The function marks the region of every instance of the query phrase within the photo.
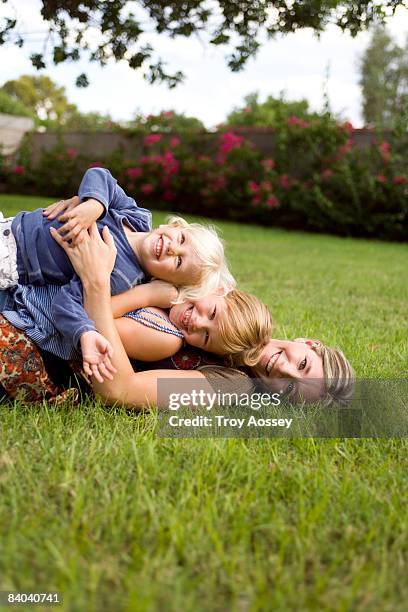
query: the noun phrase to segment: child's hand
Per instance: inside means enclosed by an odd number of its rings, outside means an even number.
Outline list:
[[[106,379],[113,380],[113,375],[116,371],[111,362],[111,358],[113,354],[113,350],[111,344],[99,332],[93,331],[89,331],[82,334],[80,341],[83,360],[83,369],[88,376],[94,376],[97,381],[101,383]]]
[[[61,200],[57,202],[50,205],[43,210],[43,214],[48,220],[52,220],[58,217],[61,213],[70,211],[74,208],[79,205],[79,196],[74,196],[69,199],[65,200]]]
[[[149,303],[152,306],[163,308],[170,308],[178,296],[178,289],[172,284],[165,281],[159,280],[153,280],[146,286],[149,288],[149,292],[150,296]]]
[[[72,245],[79,244],[83,238],[82,230],[88,230],[92,223],[96,221],[104,211],[103,204],[91,198],[58,217],[58,221],[65,224],[58,229],[58,233],[62,236],[64,241],[72,241]]]

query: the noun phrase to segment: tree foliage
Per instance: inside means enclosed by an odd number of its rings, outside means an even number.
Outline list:
[[[306,120],[318,115],[310,111],[307,100],[291,101],[285,100],[283,96],[276,98],[272,96],[268,96],[264,103],[260,103],[258,99],[258,93],[254,92],[247,95],[244,99],[244,106],[234,109],[227,117],[227,125],[238,126],[273,127],[293,116]]]
[[[160,113],[155,115],[151,114],[147,116],[137,114],[135,118],[128,127],[137,132],[148,133],[152,132],[169,133],[179,133],[203,131],[205,128],[204,124],[196,117],[187,116],[182,113],[178,113],[172,110],[165,110]]]
[[[28,108],[21,102],[8,95],[6,92],[0,89],[0,114],[7,114],[17,116],[25,116],[33,118],[33,112]]]
[[[93,60],[104,66],[110,59],[126,61],[132,69],[142,69],[145,77],[150,82],[163,81],[173,88],[184,78],[180,71],[168,72],[164,61],[158,57],[148,39],[151,32],[175,38],[204,33],[211,44],[226,47],[228,65],[232,71],[240,70],[249,58],[255,55],[260,45],[261,35],[273,36],[278,33],[290,33],[302,28],[311,28],[317,33],[322,32],[328,23],[336,23],[341,29],[354,35],[374,22],[383,20],[386,14],[393,13],[398,5],[405,5],[405,0],[310,0],[215,0],[185,0],[181,1],[145,0],[42,0],[41,14],[48,28],[44,35],[44,47],[41,52],[31,54],[31,60],[36,69],[44,68],[50,61],[56,64],[67,61],[78,61],[84,52]],[[0,45],[10,42],[22,47],[30,33],[23,31],[12,0],[2,0],[9,12],[0,25]],[[88,83],[87,75],[81,74],[77,80],[77,85],[85,87]],[[89,36],[90,30],[99,32],[98,36]]]
[[[88,131],[111,130],[115,125],[110,116],[101,114],[97,112],[81,113],[75,104],[69,102],[65,92],[65,88],[59,86],[47,76],[43,75],[38,76],[24,75],[18,79],[7,81],[0,89],[0,112],[16,115],[28,116],[33,117],[38,125],[42,125],[51,130],[78,131]]]
[[[2,87],[2,91],[9,95],[16,102],[22,103],[26,108],[30,109],[33,115],[39,120],[61,122],[77,108],[74,104],[70,104],[66,96],[64,87],[57,86],[48,76],[42,75],[37,76],[23,75],[19,79],[7,81]]]
[[[75,110],[67,116],[63,123],[58,125],[58,129],[65,131],[78,132],[83,132],[110,131],[118,127],[118,124],[113,120],[109,114],[105,115],[97,112],[92,112],[82,113],[77,110]]]
[[[393,128],[395,124],[404,121],[406,129],[408,122],[408,36],[404,47],[400,47],[395,43],[386,29],[378,26],[373,32],[371,41],[362,58],[360,65],[360,83],[362,87],[363,103],[363,115],[366,124],[372,125],[382,128]]]

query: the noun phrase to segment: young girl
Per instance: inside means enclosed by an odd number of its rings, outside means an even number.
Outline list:
[[[128,197],[108,171],[102,168],[93,168],[86,172],[79,189],[79,205],[56,221],[52,213],[40,209],[30,212],[21,212],[13,219],[1,221],[0,244],[1,261],[0,272],[0,287],[4,289],[21,285],[31,285],[30,289],[17,288],[14,294],[16,307],[9,309],[17,311],[20,302],[32,312],[43,309],[42,301],[47,298],[46,292],[32,290],[34,286],[63,285],[54,295],[52,302],[47,304],[50,310],[45,321],[33,322],[31,317],[28,326],[11,313],[9,320],[29,335],[41,347],[65,359],[74,357],[78,348],[91,341],[103,345],[104,340],[98,333],[93,322],[83,308],[82,285],[63,249],[53,240],[52,233],[58,232],[66,241],[79,240],[81,230],[88,229],[93,222],[103,217],[98,223],[108,227],[116,245],[117,257],[111,277],[111,294],[115,295],[146,281],[152,276],[171,282],[180,289],[179,299],[196,298],[215,290],[219,286],[234,286],[234,280],[227,268],[222,244],[215,231],[198,224],[189,224],[181,218],[172,218],[168,224],[151,231],[151,212],[138,207],[134,200]]]
[[[144,307],[145,303],[156,304],[172,297],[170,288],[158,281],[138,287],[112,299],[112,308],[117,328],[122,339],[128,356],[141,361],[157,361],[174,355],[181,347],[183,342],[213,354],[225,357],[230,365],[244,365],[251,366],[258,362],[261,351],[269,339],[272,329],[272,322],[269,310],[257,297],[236,289],[225,295],[221,291],[210,294],[200,299],[172,305],[168,311],[152,307]]]

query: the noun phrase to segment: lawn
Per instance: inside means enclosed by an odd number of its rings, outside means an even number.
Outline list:
[[[408,443],[404,440],[222,440],[158,439],[155,434],[155,415],[113,410],[91,401],[80,405],[1,408],[0,473],[0,590],[61,591],[64,602],[57,610],[188,610],[405,610],[407,598],[408,516],[406,511],[408,483]],[[217,222],[226,242],[231,265],[241,288],[255,293],[270,306],[275,322],[275,337],[313,337],[343,348],[360,377],[387,378],[407,376],[408,354],[406,320],[408,297],[408,253],[406,245],[340,238]],[[9,215],[20,209],[45,205],[51,200],[1,195],[0,210]],[[155,224],[164,221],[163,213],[154,215]]]

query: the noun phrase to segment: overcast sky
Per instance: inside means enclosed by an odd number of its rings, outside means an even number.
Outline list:
[[[241,105],[245,95],[258,90],[261,101],[268,95],[278,96],[283,90],[288,99],[307,98],[313,110],[321,110],[326,71],[329,66],[328,92],[332,110],[358,127],[362,127],[360,89],[358,85],[358,62],[369,41],[369,33],[361,33],[354,39],[334,27],[329,27],[319,40],[309,29],[266,42],[255,59],[251,59],[241,73],[230,73],[224,61],[225,50],[204,44],[195,38],[171,40],[163,36],[150,35],[149,39],[164,60],[168,61],[168,70],[182,70],[186,76],[185,83],[172,90],[163,85],[148,85],[140,74],[128,68],[124,62],[112,63],[103,68],[85,61],[51,67],[43,71],[59,84],[65,86],[69,100],[75,103],[82,112],[94,110],[109,113],[117,120],[130,120],[137,111],[147,114],[172,109],[199,117],[208,127],[221,123],[233,108]],[[0,46],[0,84],[25,74],[38,74],[27,58],[32,51],[41,51],[40,37],[22,49],[12,46]],[[13,6],[23,18],[27,31],[37,32],[45,29],[40,14],[41,1],[37,0],[14,0]],[[403,44],[408,32],[408,11],[400,7],[396,14],[388,23],[389,30],[399,44]],[[91,83],[87,89],[76,89],[75,79],[82,70],[86,72]],[[6,14],[6,7],[0,4],[0,16]]]

